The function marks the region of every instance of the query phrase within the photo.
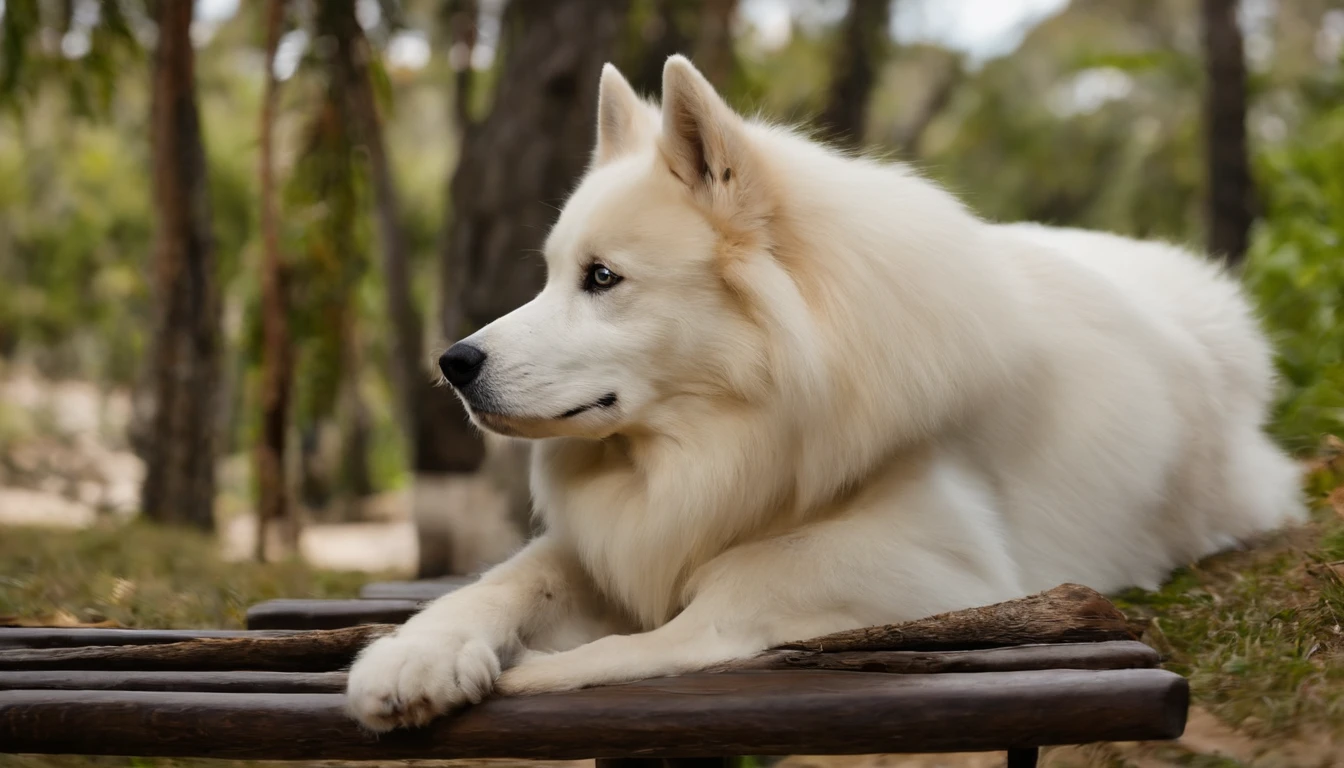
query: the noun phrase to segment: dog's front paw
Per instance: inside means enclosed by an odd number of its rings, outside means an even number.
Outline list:
[[[489,694],[501,668],[498,655],[487,643],[475,637],[451,633],[444,635],[422,632],[389,635],[374,642],[359,655],[350,672],[347,687],[347,707],[350,714],[368,729],[381,732],[398,727],[419,727],[438,716],[469,703],[478,703]]]

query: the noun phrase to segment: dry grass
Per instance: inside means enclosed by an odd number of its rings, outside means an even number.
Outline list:
[[[296,562],[265,564],[224,562],[213,539],[196,533],[136,524],[67,531],[18,527],[0,528],[0,615],[39,617],[65,612],[87,621],[109,619],[127,627],[242,628],[247,607],[258,601],[280,597],[352,597],[369,578],[368,574],[316,571]]]

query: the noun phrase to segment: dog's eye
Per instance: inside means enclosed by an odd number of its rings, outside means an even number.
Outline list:
[[[604,265],[597,263],[589,267],[584,283],[584,290],[594,292],[608,289],[620,282],[623,278]]]

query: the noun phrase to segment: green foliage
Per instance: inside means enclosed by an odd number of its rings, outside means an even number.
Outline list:
[[[140,5],[120,0],[95,0],[90,3],[51,3],[40,0],[7,0],[0,22],[0,104],[20,109],[25,101],[35,96],[45,82],[54,80],[63,85],[74,111],[84,117],[108,112],[123,65],[128,61],[139,58],[142,52],[128,20],[128,12],[144,12]]]
[[[1344,110],[1337,99],[1297,129],[1289,142],[1261,153],[1257,170],[1266,215],[1256,232],[1244,276],[1274,337],[1284,386],[1274,421],[1274,432],[1289,446],[1301,450],[1314,448],[1322,434],[1344,435]]]
[[[0,338],[9,337],[13,347],[43,352],[41,360],[62,374],[90,376],[124,382],[131,380],[143,347],[148,320],[148,291],[144,276],[145,258],[151,248],[148,180],[141,169],[147,161],[147,147],[127,147],[114,126],[68,125],[61,129],[61,143],[24,141],[23,133],[37,130],[38,122],[21,124],[19,135],[0,131],[0,202],[0,264]],[[42,114],[60,115],[65,111],[44,103]],[[91,350],[81,357],[74,354],[80,349]]]

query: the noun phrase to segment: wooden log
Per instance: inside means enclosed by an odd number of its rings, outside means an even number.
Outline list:
[[[243,630],[182,629],[162,630],[107,628],[0,628],[0,650],[16,648],[66,648],[90,646],[138,645],[177,643],[189,640],[212,638],[221,639],[293,636],[297,631],[285,630],[253,631]]]
[[[450,578],[409,581],[372,582],[361,588],[360,599],[387,599],[429,601],[437,598],[473,583],[477,577],[455,577]]]
[[[600,758],[595,761],[595,768],[730,768],[733,763],[733,758],[708,757],[690,758]]]
[[[309,632],[278,636],[197,639],[176,643],[133,646],[96,646],[73,648],[0,650],[0,670],[121,670],[204,671],[227,670],[288,671],[331,671],[348,665],[356,652],[373,639],[395,629],[389,625],[364,625],[341,629]]]
[[[126,671],[80,670],[26,671],[0,671],[0,690],[98,690],[224,692],[245,693],[343,693],[346,687],[347,675],[343,672],[208,671]]]
[[[959,650],[1034,644],[1131,639],[1124,616],[1099,594],[1085,588],[1067,585],[1038,595],[1004,603],[954,612],[903,624],[863,629],[781,646],[781,650],[820,654],[849,652]],[[0,650],[0,669],[105,669],[330,671],[348,664],[361,647],[373,638],[392,630],[391,625],[361,625],[340,630],[322,630],[278,636],[194,640],[157,646],[23,650]],[[339,604],[369,602],[397,603],[405,609],[412,601],[354,601],[330,601]],[[850,662],[837,658],[826,663],[837,669]],[[904,664],[908,670],[913,662],[891,656],[893,664]],[[760,662],[767,669],[773,663],[788,666],[784,661]],[[819,660],[802,666],[824,667]],[[1038,651],[1047,655],[1058,651]]]
[[[729,663],[708,671],[727,671],[805,669],[903,674],[969,673],[1055,669],[1121,669],[1158,667],[1160,659],[1156,651],[1139,641],[1104,641],[1106,642],[1020,646],[962,651],[883,651],[863,652],[853,651],[829,652],[786,650],[770,650],[752,658]]]
[[[1024,646],[996,649],[944,652],[844,652],[831,654],[796,651],[775,651],[706,671],[710,672],[799,669],[900,674],[972,673],[1053,669],[1117,669],[1157,667],[1158,654],[1143,643],[1128,641],[1048,646]],[[144,669],[79,669],[51,666],[55,664],[85,663],[84,657],[70,663],[68,654],[60,654],[55,662],[35,661],[33,656],[26,657],[30,663],[21,671],[0,671],[0,689],[92,689],[205,691],[306,692],[311,684],[323,686],[311,692],[343,691],[345,676],[339,672],[256,672],[244,669],[233,671],[171,671],[155,667],[156,658],[140,659],[137,663]],[[288,662],[285,658],[265,660],[264,664],[272,669]],[[170,657],[169,666],[181,669],[181,655]],[[238,656],[223,657],[221,663],[236,664]],[[249,656],[244,663],[256,664],[255,657]],[[286,678],[287,674],[298,675],[293,681]],[[312,666],[305,658],[299,665]],[[198,678],[201,688],[191,681]]]
[[[1123,613],[1098,592],[1080,585],[1066,584],[1023,598],[985,606],[950,612],[896,625],[885,625],[841,632],[814,639],[784,644],[779,648],[823,652],[893,650],[941,650],[986,648],[1029,644],[1087,642],[1136,639]]]
[[[0,691],[0,742],[8,752],[299,760],[428,759],[468,758],[567,759],[634,757],[706,757],[741,754],[864,754],[890,752],[981,751],[1093,742],[1173,739],[1183,732],[1189,692],[1185,679],[1160,669],[1101,671],[1061,670],[972,674],[902,675],[816,671],[743,672],[695,675],[537,696],[495,698],[419,729],[376,735],[364,731],[344,712],[344,698],[337,694],[253,694],[116,691]]]
[[[423,607],[423,602],[415,600],[368,599],[331,600],[278,599],[255,604],[248,609],[246,619],[248,630],[317,630],[343,628],[365,624],[401,624]]]

